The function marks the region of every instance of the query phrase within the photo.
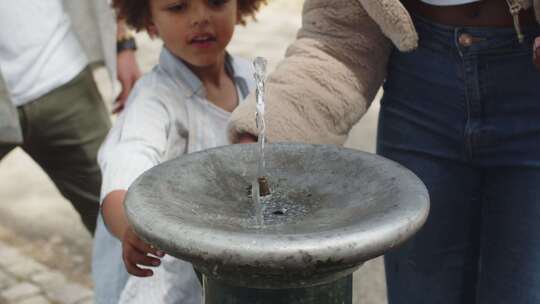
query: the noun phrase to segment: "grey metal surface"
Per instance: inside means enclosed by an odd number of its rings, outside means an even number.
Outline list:
[[[266,164],[273,197],[264,215],[265,227],[256,224],[252,201],[248,196],[249,186],[255,177],[257,145],[237,145],[218,148],[190,154],[162,164],[143,174],[130,188],[126,200],[126,209],[129,220],[138,234],[146,240],[171,255],[193,263],[200,271],[213,278],[227,281],[231,284],[260,288],[302,287],[331,282],[349,274],[365,261],[380,255],[403,242],[417,231],[428,217],[429,201],[425,187],[417,177],[402,166],[376,155],[331,145],[269,144],[266,148]]]
[[[205,299],[205,304],[352,304],[352,276],[350,275],[325,285],[319,285],[311,287],[302,288],[280,289],[256,289],[232,286],[220,281],[205,277],[204,283]]]

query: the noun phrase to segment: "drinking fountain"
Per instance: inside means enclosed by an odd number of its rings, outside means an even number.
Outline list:
[[[295,143],[272,143],[265,146],[265,166],[270,195],[260,198],[260,209],[255,204],[251,187],[257,178],[259,145],[251,144],[225,146],[185,155],[158,165],[140,176],[129,189],[126,198],[126,212],[131,225],[141,238],[170,255],[189,262],[203,274],[205,304],[347,304],[352,302],[352,273],[365,262],[399,246],[417,232],[426,220],[429,209],[429,198],[425,186],[414,174],[399,164],[377,155],[331,145],[315,145]]]

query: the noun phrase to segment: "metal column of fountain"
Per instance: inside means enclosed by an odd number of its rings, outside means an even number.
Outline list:
[[[138,178],[129,190],[126,199],[126,210],[128,218],[138,235],[170,255],[192,263],[204,276],[205,304],[348,304],[352,302],[352,273],[366,261],[381,255],[404,242],[420,228],[428,217],[429,201],[425,186],[413,173],[396,163],[376,155],[330,145],[313,145],[294,143],[274,143],[265,146],[265,175],[272,193],[261,200],[263,208],[255,208],[252,197],[252,183],[259,177],[259,146],[255,144],[227,146],[189,154],[154,167]]]

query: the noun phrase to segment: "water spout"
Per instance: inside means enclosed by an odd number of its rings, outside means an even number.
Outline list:
[[[264,150],[264,146],[266,138],[266,129],[264,117],[265,107],[264,94],[266,75],[267,60],[261,57],[256,57],[253,63],[255,71],[254,77],[256,82],[256,125],[259,132],[258,139],[259,149],[257,173],[257,179],[252,184],[252,199],[254,204],[257,223],[260,226],[264,226],[264,209],[260,198],[270,194],[270,189],[266,174]]]
[[[266,59],[261,57],[257,57],[253,63],[255,71],[254,77],[256,82],[256,125],[258,129],[259,133],[258,137],[259,149],[259,155],[257,176],[260,178],[266,176],[265,167],[264,146],[266,138],[266,129],[264,116],[265,112],[265,103],[264,98],[266,74],[266,67],[267,63]]]
[[[258,180],[259,188],[259,195],[262,197],[270,195],[270,188],[268,180],[265,176],[261,176],[256,180]]]

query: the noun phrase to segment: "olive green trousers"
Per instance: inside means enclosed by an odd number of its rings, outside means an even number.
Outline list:
[[[66,84],[31,102],[17,108],[23,135],[23,143],[19,146],[35,160],[48,175],[65,198],[69,200],[78,213],[88,231],[93,235],[99,210],[99,196],[101,184],[101,174],[97,161],[97,152],[110,127],[110,117],[95,83],[90,69],[86,68],[72,80]],[[0,160],[17,145],[0,145]]]

